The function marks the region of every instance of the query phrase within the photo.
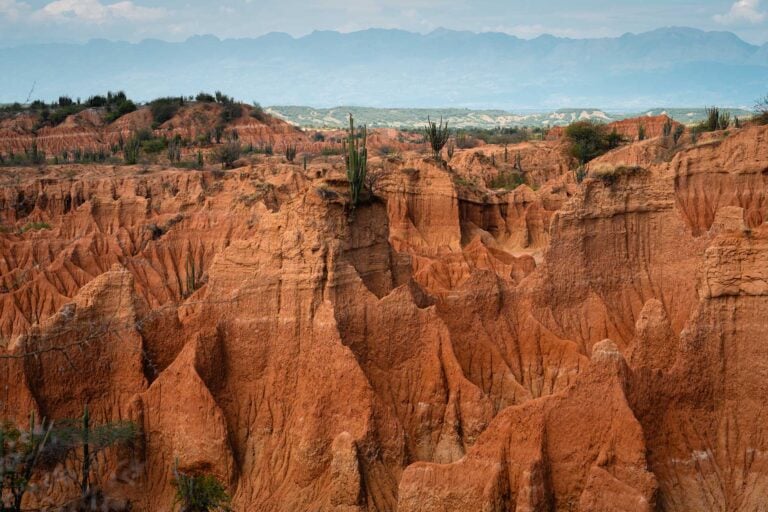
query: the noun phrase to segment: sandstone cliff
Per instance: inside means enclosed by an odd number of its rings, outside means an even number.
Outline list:
[[[500,146],[460,151],[445,165],[403,147],[401,156],[371,159],[377,177],[374,198],[350,214],[341,158],[317,158],[306,170],[273,157],[226,172],[94,165],[0,168],[0,309],[2,417],[21,421],[32,409],[49,418],[73,416],[87,400],[98,419],[133,419],[142,429],[140,446],[103,468],[110,492],[132,500],[138,510],[171,510],[171,465],[217,475],[232,491],[235,510],[433,511],[574,510],[761,510],[768,483],[766,421],[768,362],[763,345],[768,304],[768,231],[767,227],[768,128],[753,127],[666,152],[658,138],[620,148],[594,163],[604,170],[576,184],[559,140],[509,146],[521,156],[527,184],[511,190],[489,188],[492,179],[505,169]],[[262,129],[249,119],[239,129],[242,137]]]

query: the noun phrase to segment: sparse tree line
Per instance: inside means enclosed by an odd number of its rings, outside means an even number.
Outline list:
[[[22,512],[28,500],[52,500],[51,491],[53,487],[60,501],[52,505],[58,510],[131,510],[131,504],[109,495],[99,480],[102,472],[98,466],[110,455],[115,456],[120,448],[123,458],[134,449],[140,434],[135,424],[128,422],[99,423],[94,421],[86,404],[81,417],[51,421],[45,419],[39,420],[31,413],[28,425],[17,425],[10,421],[0,422],[0,512]],[[229,511],[230,497],[225,488],[214,476],[206,474],[192,474],[180,471],[176,462],[171,470],[176,491],[173,506],[182,512]]]
[[[223,168],[231,168],[243,154],[262,154],[270,156],[274,154],[274,143],[266,141],[259,144],[241,144],[237,129],[228,129],[228,125],[243,116],[245,106],[230,96],[217,91],[213,94],[202,92],[195,96],[161,97],[146,103],[152,117],[152,128],[132,131],[127,138],[121,134],[118,141],[110,146],[93,149],[73,148],[54,155],[48,155],[40,149],[36,140],[21,151],[0,153],[0,165],[20,166],[29,165],[84,163],[103,163],[133,165],[139,163],[154,163],[159,155],[165,154],[169,163],[178,167],[202,169],[206,162],[221,164]],[[90,108],[103,109],[107,111],[106,120],[111,122],[124,115],[137,110],[137,104],[127,98],[123,91],[90,97],[84,101],[63,96],[55,102],[47,103],[37,100],[28,105],[15,104],[0,107],[0,118],[25,112],[39,115],[33,133],[43,126],[56,126],[69,116]],[[190,102],[219,104],[221,108],[215,127],[191,140],[179,136],[155,135],[157,130],[179,113],[180,109]],[[248,115],[262,122],[269,122],[269,117],[259,103],[254,102]],[[288,162],[293,162],[298,152],[296,144],[286,144],[283,154]],[[215,144],[219,146],[205,156],[201,148]],[[190,157],[183,160],[184,152]]]

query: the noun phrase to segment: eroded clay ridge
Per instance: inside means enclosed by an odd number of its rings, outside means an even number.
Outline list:
[[[760,510],[768,494],[767,384],[768,248],[767,207],[768,127],[753,127],[718,134],[671,151],[662,137],[627,145],[590,164],[601,172],[577,184],[559,141],[531,142],[508,148],[520,153],[528,184],[510,191],[489,189],[505,148],[492,146],[457,152],[448,164],[407,152],[395,158],[372,158],[376,197],[350,215],[342,159],[317,157],[306,170],[276,157],[224,172],[129,166],[56,166],[1,169],[0,306],[2,416],[23,422],[31,410],[47,418],[76,416],[86,401],[98,419],[132,419],[142,428],[140,448],[105,465],[111,494],[131,498],[141,510],[169,510],[172,502],[171,465],[214,473],[232,489],[234,510],[432,511],[615,510],[647,511]]]

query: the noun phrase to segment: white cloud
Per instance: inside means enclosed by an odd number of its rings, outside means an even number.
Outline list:
[[[30,7],[27,3],[14,0],[0,0],[0,17],[4,17],[14,21],[18,19],[24,11],[28,11]]]
[[[765,20],[768,15],[765,11],[760,10],[760,0],[737,0],[731,7],[727,13],[720,15],[716,15],[712,18],[718,23],[725,24],[736,24],[741,22],[745,22],[755,24],[760,23]]]
[[[42,21],[50,20],[55,21],[77,21],[94,24],[101,24],[112,21],[123,20],[138,22],[157,20],[165,16],[165,10],[161,8],[153,8],[137,5],[129,0],[125,0],[110,4],[102,4],[100,0],[54,0],[33,14],[34,19]]]

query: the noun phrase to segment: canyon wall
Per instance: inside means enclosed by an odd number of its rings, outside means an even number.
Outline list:
[[[660,137],[623,147],[590,164],[603,170],[577,183],[558,140],[510,146],[528,172],[527,183],[512,190],[488,188],[502,166],[500,146],[460,151],[446,164],[413,152],[370,161],[377,178],[371,199],[352,211],[341,157],[316,159],[305,169],[276,157],[224,172],[136,166],[78,165],[0,169],[0,371],[3,387],[0,416],[20,422],[32,411],[45,418],[76,417],[86,401],[98,420],[130,419],[142,429],[134,450],[107,460],[101,477],[106,491],[134,503],[134,510],[172,510],[171,467],[216,475],[232,491],[234,510],[422,511],[589,510],[652,511],[761,510],[768,483],[765,420],[768,361],[763,345],[768,311],[767,127],[750,127],[670,150]],[[54,485],[29,501],[40,506],[70,491]]]

